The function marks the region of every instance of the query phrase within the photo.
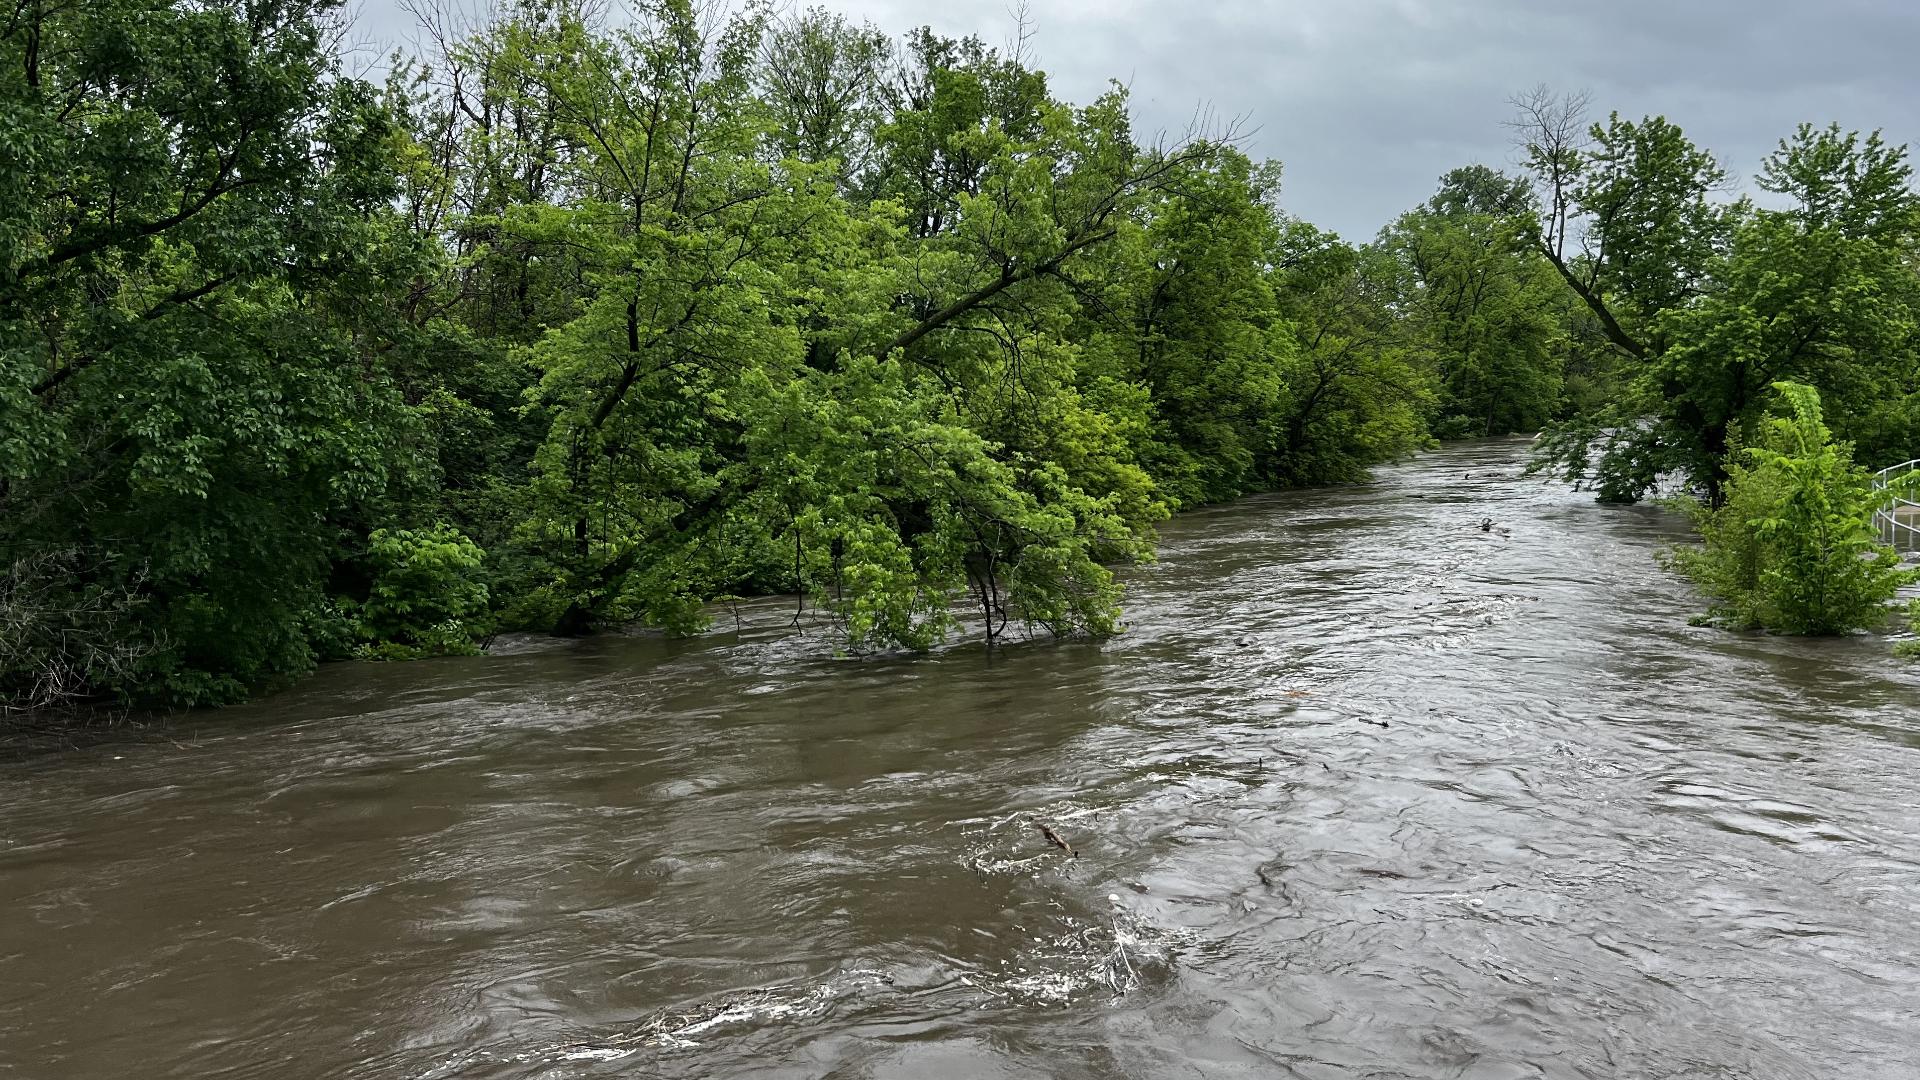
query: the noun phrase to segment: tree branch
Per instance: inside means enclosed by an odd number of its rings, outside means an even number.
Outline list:
[[[1608,340],[1632,356],[1643,359],[1647,357],[1649,349],[1626,332],[1599,294],[1573,272],[1549,241],[1543,238],[1537,241],[1537,248],[1549,261],[1568,285],[1585,303],[1598,319]]]
[[[177,291],[163,298],[140,315],[140,321],[151,321],[159,317],[172,307],[202,298],[234,280],[239,275],[231,274],[214,278],[195,288]],[[45,395],[99,359],[100,354],[88,354],[76,358],[68,364],[44,378],[31,389],[31,394],[37,397]]]
[[[972,311],[1014,285],[1053,272],[1071,256],[1117,235],[1116,230],[1108,229],[1078,238],[1047,259],[1017,270],[1004,270],[999,278],[952,303],[896,337],[880,350],[881,357],[909,348],[921,338]]]

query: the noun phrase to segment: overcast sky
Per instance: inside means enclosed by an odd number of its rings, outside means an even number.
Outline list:
[[[1511,165],[1506,98],[1536,84],[1591,92],[1596,112],[1664,113],[1742,180],[1799,121],[1884,129],[1891,142],[1920,142],[1920,0],[1060,0],[1030,0],[1033,56],[1050,75],[1055,96],[1084,103],[1113,78],[1131,85],[1138,132],[1184,131],[1197,109],[1246,120],[1249,153],[1285,162],[1283,202],[1294,213],[1357,242],[1430,194],[1440,173],[1462,164]],[[1011,0],[823,0],[825,5],[897,33],[923,23],[951,36],[975,32],[994,45],[1012,39]],[[361,36],[397,40],[411,21],[396,0],[360,0]]]

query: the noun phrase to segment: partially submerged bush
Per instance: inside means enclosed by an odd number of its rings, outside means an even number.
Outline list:
[[[477,544],[449,525],[420,530],[376,530],[371,534],[366,559],[373,579],[365,602],[343,604],[343,611],[354,619],[361,642],[353,654],[366,659],[409,659],[426,656],[478,653],[476,642],[486,637],[489,594],[480,576],[485,554]]]
[[[1871,519],[1894,493],[1875,489],[1870,474],[1852,462],[1850,445],[1834,442],[1822,418],[1819,395],[1812,387],[1786,382],[1774,384],[1791,413],[1766,419],[1760,444],[1736,453],[1729,463],[1724,505],[1690,510],[1704,542],[1702,547],[1674,549],[1668,563],[1691,579],[1713,603],[1707,619],[1727,627],[1804,635],[1838,634],[1882,625],[1900,586],[1913,577],[1891,550],[1877,543]]]
[[[1916,599],[1909,606],[1910,629],[1916,636],[1916,640],[1905,641],[1896,646],[1895,651],[1897,655],[1911,659],[1920,659],[1920,599]]]

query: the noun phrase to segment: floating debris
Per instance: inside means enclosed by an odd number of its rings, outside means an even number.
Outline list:
[[[1021,810],[993,820],[976,819],[962,824],[978,826],[980,840],[968,853],[967,865],[977,873],[996,874],[1037,872],[1049,865],[1062,866],[1052,850],[1032,855],[1031,833],[1007,833],[1008,826],[1031,827],[1038,831],[1047,845],[1077,860],[1078,852],[1060,831],[1063,823],[1097,816],[1101,809],[1064,804],[1037,811]]]
[[[1036,822],[1037,827],[1046,841],[1065,852],[1069,858],[1077,858],[1077,853],[1074,848],[1047,824],[1043,822]]]

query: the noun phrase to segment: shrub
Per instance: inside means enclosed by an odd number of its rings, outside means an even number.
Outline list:
[[[371,534],[366,558],[372,581],[366,601],[349,607],[356,620],[362,643],[354,654],[367,659],[408,659],[424,656],[476,653],[476,641],[485,638],[489,593],[479,576],[486,553],[458,530],[445,524],[422,530],[376,530]]]
[[[1767,417],[1759,444],[1731,456],[1723,506],[1692,509],[1704,546],[1671,551],[1668,563],[1692,579],[1714,604],[1706,619],[1726,626],[1803,635],[1838,634],[1881,624],[1899,587],[1913,576],[1889,549],[1877,544],[1871,523],[1874,512],[1891,493],[1874,490],[1869,472],[1851,462],[1851,446],[1834,442],[1822,418],[1819,395],[1811,386],[1774,383],[1790,414]]]
[[[1910,659],[1920,659],[1920,599],[1916,599],[1911,603],[1908,611],[1911,631],[1916,635],[1916,639],[1901,642],[1895,649],[1896,654]]]

